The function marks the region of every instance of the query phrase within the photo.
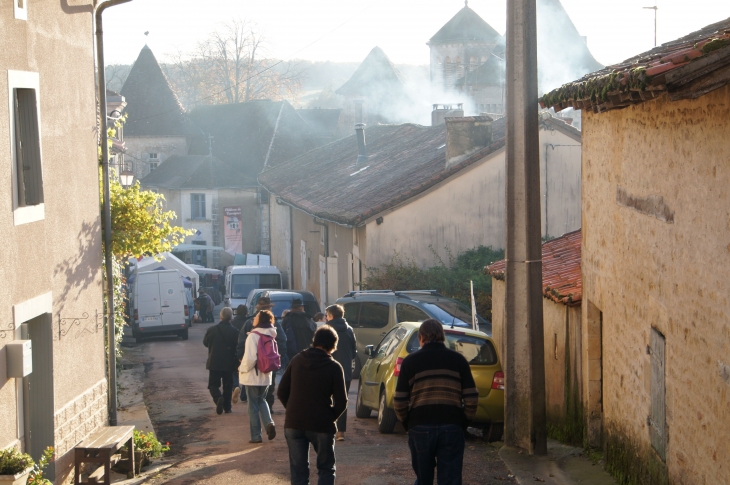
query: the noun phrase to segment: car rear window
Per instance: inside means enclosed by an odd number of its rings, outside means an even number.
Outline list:
[[[480,337],[472,336],[456,332],[446,332],[446,344],[450,349],[458,352],[464,356],[470,365],[494,365],[498,363],[496,351],[491,341]],[[407,350],[409,354],[419,350],[418,332],[414,332],[407,345]]]

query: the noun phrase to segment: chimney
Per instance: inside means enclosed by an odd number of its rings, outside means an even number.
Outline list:
[[[432,126],[444,125],[446,117],[464,117],[463,103],[459,103],[454,105],[448,104],[434,104],[432,114]]]
[[[455,118],[449,117],[445,118],[446,128],[446,169],[461,162],[479,150],[488,146],[492,143],[492,124],[493,120],[488,116],[475,116]]]
[[[356,123],[355,126],[356,138],[357,136],[358,149],[357,166],[363,164],[367,159],[366,147],[365,138],[365,134],[364,130],[366,125],[362,123]]]

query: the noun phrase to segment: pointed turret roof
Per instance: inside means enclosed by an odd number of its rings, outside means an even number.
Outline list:
[[[168,80],[151,50],[145,45],[133,66],[121,90],[121,95],[125,97],[127,104],[125,112],[129,115],[124,127],[125,136],[186,136],[200,133],[188,119],[184,109],[172,89]]]
[[[401,74],[382,49],[376,46],[370,52],[347,82],[337,89],[335,93],[345,96],[378,96],[386,93],[399,97],[405,88],[405,82]]]
[[[485,21],[473,10],[466,5],[436,33],[429,41],[429,45],[459,43],[470,41],[484,42],[490,44],[495,43],[500,39],[500,34]]]

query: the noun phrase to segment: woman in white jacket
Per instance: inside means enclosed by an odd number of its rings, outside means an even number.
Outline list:
[[[274,316],[269,310],[264,310],[257,313],[253,322],[254,327],[246,339],[244,356],[239,367],[239,378],[240,384],[245,385],[248,399],[248,408],[251,438],[249,443],[262,443],[261,421],[263,421],[269,441],[273,439],[276,435],[275,427],[268,404],[265,399],[268,387],[272,384],[272,372],[264,373],[256,370],[258,344],[261,335],[267,335],[275,339],[277,333],[274,327]]]

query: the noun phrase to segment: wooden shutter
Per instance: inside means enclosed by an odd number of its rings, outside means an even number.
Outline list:
[[[651,358],[651,414],[649,420],[649,428],[651,443],[654,448],[662,460],[666,460],[666,399],[665,376],[665,338],[657,329],[652,328],[651,335],[651,344],[650,348]]]
[[[18,200],[18,207],[42,204],[44,200],[43,193],[40,144],[36,93],[34,89],[16,88],[14,92],[15,114],[15,133]]]

